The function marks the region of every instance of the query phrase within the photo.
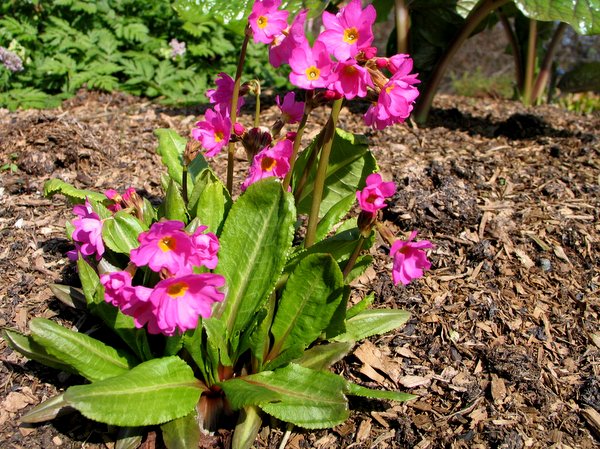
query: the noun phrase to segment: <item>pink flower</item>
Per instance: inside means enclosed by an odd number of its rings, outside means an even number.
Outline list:
[[[199,226],[191,237],[193,245],[192,254],[190,258],[190,263],[195,266],[204,266],[210,269],[214,269],[218,263],[218,259],[217,255],[219,248],[219,242],[217,236],[212,233],[204,233],[208,226]]]
[[[333,83],[332,88],[337,92],[343,95],[348,99],[352,99],[357,96],[361,98],[367,96],[367,87],[373,87],[373,82],[367,70],[363,67],[357,64],[354,59],[349,59],[345,61],[338,63],[335,68],[335,72],[337,73],[337,80]]]
[[[192,267],[188,262],[192,255],[193,247],[193,243],[190,236],[183,231],[184,223],[180,221],[167,221],[154,223],[151,227],[149,231],[141,233],[138,237],[140,243],[139,247],[131,250],[130,255],[131,262],[139,267],[147,265],[155,272],[159,272],[163,269],[168,270],[172,274],[184,272],[191,273]]]
[[[400,282],[405,285],[408,285],[412,279],[416,279],[423,276],[423,270],[430,270],[431,264],[427,259],[424,249],[432,248],[433,244],[427,240],[412,242],[418,232],[414,230],[406,241],[398,240],[393,243],[389,253],[393,258],[393,263],[392,276],[395,286]]]
[[[308,10],[303,10],[298,13],[289,29],[281,34],[275,37],[269,48],[269,61],[274,67],[278,67],[284,64],[288,64],[292,50],[306,42],[306,37],[304,31],[304,25]]]
[[[120,211],[125,207],[133,206],[131,201],[132,197],[136,192],[135,188],[129,187],[122,196],[116,190],[112,189],[107,189],[104,193],[107,198],[113,202],[106,207],[113,213]]]
[[[364,189],[356,193],[360,208],[365,212],[375,215],[374,214],[379,210],[386,207],[385,199],[393,196],[396,190],[394,182],[383,182],[381,175],[378,173],[373,173],[366,178],[366,185]]]
[[[286,176],[290,168],[290,160],[293,150],[293,142],[288,139],[282,139],[272,148],[268,147],[259,152],[254,158],[249,174],[242,186],[242,191],[246,190],[248,186],[262,179],[269,177],[277,177],[281,179]]]
[[[318,40],[325,44],[329,52],[333,54],[338,61],[344,61],[357,55],[361,50],[369,48],[374,38],[372,30],[372,26],[376,18],[376,13],[375,9],[372,5],[368,5],[363,11],[361,7],[361,0],[352,0],[348,5],[340,10],[336,15],[324,11],[322,19],[326,30],[319,35]]]
[[[282,120],[284,123],[293,124],[300,122],[302,118],[304,111],[304,102],[299,101],[295,101],[295,92],[288,92],[285,96],[282,103],[279,96],[276,97],[276,102],[282,113]]]
[[[419,93],[417,88],[413,85],[419,82],[414,74],[411,75],[404,73],[408,65],[397,71],[380,92],[377,103],[370,106],[364,116],[366,125],[372,126],[376,129],[382,129],[393,124],[402,123],[410,114],[413,108],[413,104]],[[412,69],[412,61],[410,65]]]
[[[165,279],[159,282],[154,288],[148,299],[152,306],[151,313],[146,309],[140,309],[140,321],[146,321],[148,325],[148,331],[153,334],[160,333],[171,336],[178,332],[182,333],[187,330],[196,328],[199,316],[206,318],[211,316],[213,303],[220,302],[224,299],[224,294],[217,289],[226,285],[224,276],[208,273],[204,274],[193,274]]]
[[[202,146],[207,150],[205,154],[208,157],[215,156],[224,146],[228,144],[231,133],[231,121],[228,113],[223,113],[209,109],[205,114],[205,120],[196,123],[196,127],[191,132],[193,138],[201,142]]]
[[[152,290],[142,286],[132,287],[132,278],[130,273],[126,271],[116,271],[100,275],[100,281],[104,288],[105,301],[117,307],[121,308],[126,307],[137,301],[147,301]]]
[[[312,49],[306,42],[293,50],[289,62],[292,71],[289,76],[290,82],[298,87],[306,89],[312,89],[326,87],[331,83],[335,81],[336,77],[332,70],[332,62],[325,46],[322,42],[316,41]]]
[[[79,218],[72,221],[74,228],[71,236],[75,244],[76,250],[68,253],[68,257],[72,260],[76,260],[80,252],[84,258],[95,255],[97,260],[100,260],[105,251],[105,249],[102,238],[102,221],[98,215],[93,210],[87,199],[84,205],[78,205],[73,208],[73,211]]]
[[[206,91],[206,95],[211,103],[217,105],[220,111],[230,111],[234,88],[235,80],[227,74],[223,72],[219,73],[215,82],[217,88],[208,90]],[[244,105],[244,101],[241,95],[238,99],[237,111]]]
[[[251,29],[253,34],[253,38],[256,43],[260,42],[270,44],[276,36],[281,34],[283,30],[287,27],[287,18],[290,12],[283,10],[278,10],[282,0],[255,0],[252,11],[248,18]]]

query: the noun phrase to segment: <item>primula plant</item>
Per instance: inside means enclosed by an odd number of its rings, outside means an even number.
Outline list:
[[[331,372],[330,367],[347,354],[358,340],[403,326],[410,314],[402,310],[368,309],[374,297],[352,298],[349,284],[369,266],[376,230],[390,245],[393,283],[407,284],[431,267],[425,251],[433,246],[428,240],[415,241],[416,230],[405,239],[394,236],[381,220],[381,211],[395,192],[394,182],[383,180],[363,137],[335,127],[343,102],[357,97],[372,102],[364,116],[366,124],[378,130],[404,121],[411,111],[418,81],[408,56],[379,57],[372,44],[375,9],[353,0],[336,14],[323,12],[323,31],[311,45],[304,34],[305,10],[292,19],[277,0],[256,1],[248,20],[236,77],[221,73],[207,95],[213,106],[196,125],[189,140],[168,129],[157,130],[158,151],[167,169],[162,179],[166,197],[157,209],[131,187],[122,193],[110,189],[103,194],[79,189],[55,179],[45,184],[46,195],[62,194],[75,204],[67,231],[76,248],[67,255],[76,263],[82,289],[54,284],[53,291],[64,302],[97,315],[113,333],[79,333],[42,318],[31,319],[29,336],[5,329],[4,336],[12,348],[32,359],[89,380],[35,407],[22,418],[29,423],[55,418],[62,409],[76,409],[90,419],[123,428],[116,447],[135,447],[141,440],[144,427],[159,425],[168,448],[197,447],[200,432],[235,424],[233,448],[251,447],[265,415],[307,429],[332,427],[349,418],[347,395],[404,401],[413,398],[409,393],[368,389]],[[261,124],[258,81],[240,79],[249,40],[268,45],[272,64],[288,72],[290,82],[300,89],[276,98],[281,115],[274,123]],[[307,148],[302,148],[302,136],[315,108],[330,108],[330,119]],[[241,185],[233,185],[234,153],[237,147],[245,149],[249,163],[247,176]],[[226,184],[221,183],[206,160],[227,150],[228,164]],[[256,95],[256,114],[252,124],[239,123],[238,116],[246,95]],[[352,214],[357,201],[360,213]],[[241,191],[235,200],[231,193]]]

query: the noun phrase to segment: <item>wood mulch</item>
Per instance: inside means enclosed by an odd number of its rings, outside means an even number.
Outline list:
[[[383,216],[399,236],[418,228],[420,236],[436,244],[430,255],[433,270],[406,288],[392,286],[388,248],[381,240],[372,249],[376,264],[355,282],[356,298],[374,290],[376,307],[403,308],[413,313],[410,322],[400,330],[362,342],[335,369],[349,379],[369,387],[408,391],[419,399],[403,404],[351,398],[351,420],[333,429],[312,432],[294,428],[287,436],[285,426],[267,420],[256,444],[260,448],[277,448],[285,435],[287,449],[311,448],[600,448],[600,267],[600,116],[572,114],[553,106],[526,108],[516,102],[439,95],[429,125],[422,127],[397,126],[374,134],[361,123],[360,107],[342,111],[341,127],[368,136],[385,178],[394,180],[400,189]],[[26,332],[28,319],[39,316],[55,319],[70,327],[85,327],[86,318],[55,300],[47,285],[52,282],[76,283],[76,275],[64,256],[71,247],[63,229],[73,217],[63,198],[45,199],[42,194],[44,180],[57,177],[81,187],[96,190],[134,186],[151,199],[161,194],[154,128],[171,127],[186,136],[201,110],[171,110],[129,96],[81,93],[55,111],[0,112],[0,165],[13,161],[20,169],[0,172],[0,325]],[[88,421],[75,413],[41,425],[21,425],[18,418],[31,407],[82,380],[28,361],[0,342],[0,448],[114,448],[114,429]],[[202,448],[225,447],[231,434],[227,430],[203,437]],[[161,447],[160,438],[151,433],[143,448]],[[240,152],[237,181],[245,175],[244,155]],[[215,159],[217,170],[223,172],[224,154]],[[268,119],[276,113],[272,106],[264,111]]]

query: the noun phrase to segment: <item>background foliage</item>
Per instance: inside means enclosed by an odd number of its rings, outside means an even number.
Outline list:
[[[140,0],[10,0],[0,3],[0,45],[9,48],[20,56],[24,64],[24,71],[12,73],[0,64],[0,106],[11,109],[54,107],[81,88],[109,91],[117,90],[158,99],[166,104],[196,104],[205,100],[204,92],[220,70],[233,74],[242,37],[205,17],[195,17],[194,23],[182,20],[166,0],[148,2]],[[282,85],[287,81],[268,70],[266,46],[250,46],[246,71],[248,76],[266,80],[267,84]],[[172,57],[169,41],[174,38],[186,44],[186,54]]]

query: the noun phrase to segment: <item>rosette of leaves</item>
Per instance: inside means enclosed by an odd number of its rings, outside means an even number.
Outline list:
[[[87,199],[103,222],[102,236],[107,250],[100,262],[77,260],[81,288],[53,285],[53,292],[64,302],[96,316],[110,332],[76,332],[47,319],[33,318],[28,336],[5,328],[4,337],[11,348],[45,365],[81,376],[89,382],[68,387],[65,392],[38,405],[21,418],[27,423],[52,419],[66,410],[76,410],[92,420],[122,427],[117,447],[135,447],[140,443],[145,426],[160,426],[165,444],[171,449],[197,447],[201,429],[213,429],[236,421],[233,448],[250,448],[266,415],[306,429],[333,427],[349,418],[347,395],[402,401],[413,398],[406,393],[368,389],[331,372],[330,367],[345,356],[359,340],[403,326],[410,314],[402,310],[370,309],[371,295],[349,308],[350,282],[372,262],[369,255],[361,257],[345,279],[343,273],[360,236],[355,219],[342,220],[354,203],[356,186],[364,187],[366,177],[377,169],[363,137],[337,130],[325,186],[316,243],[308,249],[293,244],[298,214],[305,214],[313,192],[307,186],[297,200],[272,177],[253,184],[235,202],[201,156],[197,156],[187,167],[182,160],[187,141],[172,130],[158,130],[158,151],[167,170],[162,179],[167,194],[158,209],[145,202],[142,217],[136,217],[124,210],[111,215],[101,194],[77,189],[59,180],[50,180],[44,188],[47,195],[62,194],[75,204]],[[172,337],[147,335],[145,329],[135,327],[133,320],[105,301],[99,273],[124,269],[130,251],[138,245],[137,236],[162,217],[184,221],[192,231],[200,222],[220,237],[219,263],[213,271],[226,278],[226,299],[214,308],[212,318],[200,319],[197,328]],[[300,176],[307,164],[306,157],[297,162],[295,176]],[[365,241],[365,248],[373,244],[373,237]],[[309,180],[315,177],[314,169],[308,172]]]

